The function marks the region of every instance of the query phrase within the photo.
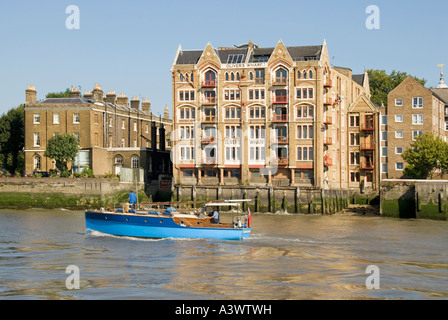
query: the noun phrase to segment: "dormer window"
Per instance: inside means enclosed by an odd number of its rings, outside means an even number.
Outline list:
[[[227,63],[229,64],[242,63],[243,61],[244,55],[242,54],[230,54],[228,57]]]

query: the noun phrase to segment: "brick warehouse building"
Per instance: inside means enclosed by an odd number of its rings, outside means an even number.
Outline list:
[[[326,44],[313,46],[286,47],[280,40],[275,48],[261,48],[251,42],[238,47],[214,49],[210,43],[202,50],[183,50],[179,46],[172,68],[173,110],[173,174],[175,183],[187,185],[239,185],[253,185],[302,186],[345,189],[362,187],[378,190],[380,178],[379,169],[379,150],[380,116],[385,110],[374,105],[370,100],[368,73],[353,75],[351,69],[331,66]]]
[[[108,173],[119,174],[122,167],[129,168],[144,168],[147,179],[156,179],[160,173],[171,173],[169,132],[171,131],[172,121],[169,117],[169,110],[166,109],[163,117],[156,117],[151,111],[151,106],[148,99],[142,101],[141,105],[138,97],[133,97],[129,104],[129,99],[123,94],[116,95],[113,90],[104,95],[101,86],[96,85],[92,92],[86,91],[83,97],[77,88],[72,88],[70,98],[51,98],[38,102],[35,87],[30,85],[26,91],[25,118],[25,173],[30,174],[36,171],[49,171],[55,168],[54,160],[46,158],[44,154],[49,139],[58,134],[74,134],[78,139],[80,148],[79,155],[72,165],[74,172],[79,172],[86,168],[92,169],[95,175],[103,175]]]
[[[442,73],[439,85],[435,88],[426,88],[419,82],[412,77],[408,77],[388,94],[387,123],[386,133],[382,132],[382,142],[384,151],[381,158],[382,166],[382,178],[396,179],[403,178],[403,172],[407,164],[402,157],[402,153],[408,148],[418,135],[429,133],[440,137],[447,142],[448,132],[448,87],[444,82]]]

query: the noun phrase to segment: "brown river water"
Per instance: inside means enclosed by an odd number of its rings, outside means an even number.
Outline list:
[[[85,233],[84,212],[76,211],[34,209],[36,210],[0,210],[0,299],[78,299],[83,300],[102,299],[215,300],[235,300],[344,299],[448,299],[448,222],[425,220],[402,220],[372,216],[337,215],[330,216],[306,215],[253,214],[253,229],[250,239],[242,241],[191,240],[146,240]],[[79,273],[79,288],[69,288],[67,281],[70,273],[67,266],[77,266]],[[377,269],[375,281],[379,288],[369,289],[365,282],[372,273],[365,270],[372,265]]]

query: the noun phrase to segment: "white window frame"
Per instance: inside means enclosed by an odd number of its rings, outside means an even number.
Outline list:
[[[395,106],[403,106],[403,98],[396,98],[395,101]]]
[[[402,162],[396,162],[395,165],[395,170],[399,171],[403,171],[404,169],[404,163]],[[402,168],[398,168],[398,165],[401,164]]]
[[[395,138],[398,139],[403,139],[404,137],[404,135],[403,130],[396,130],[395,133]],[[401,136],[398,135],[402,134],[401,135]]]
[[[395,117],[395,121],[396,123],[403,122],[403,115],[401,114],[396,114]],[[401,120],[398,119],[401,118]]]
[[[53,116],[53,124],[60,124],[60,114],[58,113],[54,113]]]
[[[423,135],[423,130],[413,130],[412,133],[412,140],[415,141],[417,136]]]
[[[39,147],[40,145],[40,134],[39,132],[35,132],[33,138],[33,143],[34,147]]]
[[[395,148],[395,154],[400,154],[401,155],[403,153],[404,149],[403,147],[396,147]],[[398,149],[400,148],[401,150],[401,151],[400,153]]]
[[[74,113],[73,116],[73,124],[79,124],[80,122],[80,114],[78,113]]]
[[[40,124],[40,115],[39,113],[35,113],[34,115],[33,113],[33,124]]]
[[[412,114],[412,124],[415,125],[423,125],[423,114]]]
[[[412,100],[412,108],[416,109],[420,109],[423,108],[423,104],[424,102],[423,97],[413,97]],[[416,102],[417,99],[417,104]]]

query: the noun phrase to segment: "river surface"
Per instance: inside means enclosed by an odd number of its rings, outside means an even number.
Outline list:
[[[192,240],[147,240],[114,237],[96,234],[86,234],[83,212],[73,211],[36,209],[23,211],[11,210],[0,210],[0,299],[97,299],[220,300],[232,299],[241,300],[267,299],[272,300],[307,299],[448,299],[448,223],[428,220],[401,220],[389,218],[339,215],[330,216],[310,215],[282,215],[260,214],[253,215],[253,229],[250,239],[242,241]],[[67,289],[66,280],[72,273],[65,268],[73,265],[79,268],[79,289]],[[379,284],[379,289],[367,289],[366,282],[372,283]],[[367,266],[376,265],[376,271],[366,273]]]

